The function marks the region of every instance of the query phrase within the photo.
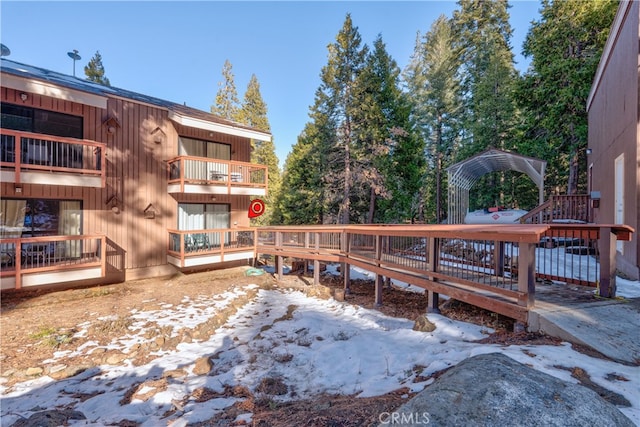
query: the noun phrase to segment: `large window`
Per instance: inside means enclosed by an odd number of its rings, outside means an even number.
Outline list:
[[[20,131],[25,131],[47,135],[76,138],[81,139],[83,135],[83,121],[81,117],[60,113],[8,104],[2,104],[0,121],[2,128]],[[25,164],[38,165],[46,165],[70,168],[82,168],[82,161],[83,155],[81,146],[61,142],[51,141],[44,138],[22,138],[21,143],[22,151],[21,162]],[[2,135],[0,142],[0,161],[7,162],[15,162],[15,137],[11,135]]]
[[[81,201],[67,201],[43,199],[2,199],[0,203],[0,237],[4,238],[49,236],[56,235],[80,235],[82,222]]]
[[[179,155],[193,156],[224,160],[231,160],[231,149],[230,145],[226,144],[183,137],[179,137]]]
[[[31,132],[64,137],[78,138],[79,139],[83,138],[83,118],[78,116],[9,104],[2,104],[0,108],[1,113],[0,122],[3,128],[14,130]]]
[[[230,228],[230,208],[228,204],[210,204],[188,203],[179,203],[178,229],[183,231],[196,230],[205,230],[226,229]],[[228,244],[230,237],[230,232],[221,233],[213,231],[204,233],[190,233],[185,236],[185,244],[188,250],[207,249],[220,246],[223,238]]]

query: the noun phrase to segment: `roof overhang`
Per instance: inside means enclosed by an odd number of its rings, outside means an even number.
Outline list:
[[[102,109],[106,109],[107,105],[107,97],[89,93],[53,84],[38,80],[16,76],[8,73],[2,73],[2,86],[12,89],[41,95],[96,107]]]
[[[271,141],[271,134],[235,126],[213,122],[193,117],[169,110],[169,119],[184,126],[200,129],[232,135],[266,142]]]

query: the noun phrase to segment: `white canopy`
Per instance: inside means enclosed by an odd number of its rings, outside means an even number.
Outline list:
[[[478,180],[487,173],[512,170],[527,174],[530,179],[539,187],[539,204],[544,203],[544,176],[546,165],[546,161],[495,149],[490,149],[451,166],[447,168],[448,178],[448,223],[453,224],[459,224],[464,222],[464,218],[469,208],[469,191]]]

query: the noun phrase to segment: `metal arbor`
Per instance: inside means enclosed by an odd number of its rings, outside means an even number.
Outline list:
[[[546,165],[546,161],[495,149],[490,149],[447,168],[448,180],[448,224],[462,224],[469,208],[469,191],[480,178],[488,173],[512,170],[527,174],[530,179],[539,187],[539,204],[544,203],[544,177]]]

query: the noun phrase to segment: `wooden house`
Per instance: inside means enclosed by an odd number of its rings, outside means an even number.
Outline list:
[[[214,268],[234,263],[246,263],[254,257],[253,233],[249,228],[248,207],[253,198],[267,195],[267,166],[250,163],[251,140],[269,141],[270,134],[182,105],[121,89],[96,84],[92,82],[1,58],[0,181],[0,271],[3,290],[64,283],[71,284],[103,283],[170,274],[178,270]]]
[[[640,16],[640,3],[635,1],[621,1],[598,67],[587,103],[589,132],[587,153],[589,186],[593,208],[594,222],[599,223],[627,224],[637,230],[640,224],[640,84],[639,30]],[[637,233],[633,233],[631,241],[617,243],[617,264],[619,272],[635,280],[640,277],[640,241]]]

